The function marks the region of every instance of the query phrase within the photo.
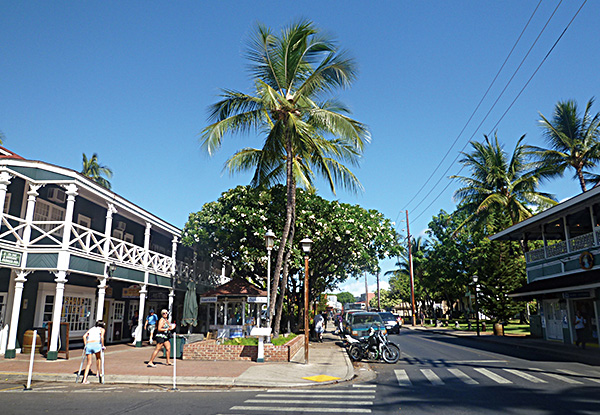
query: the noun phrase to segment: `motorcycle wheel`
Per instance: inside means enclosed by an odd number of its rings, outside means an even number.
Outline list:
[[[383,347],[382,353],[382,357],[385,362],[391,364],[398,362],[401,353],[399,348],[396,344],[389,343]]]
[[[348,353],[352,361],[360,361],[362,357],[362,352],[359,346],[354,344],[348,349]]]

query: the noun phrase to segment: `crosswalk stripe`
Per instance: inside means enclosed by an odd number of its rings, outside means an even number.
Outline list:
[[[324,400],[312,400],[308,401],[304,400],[293,400],[265,399],[250,399],[243,402],[245,403],[280,404],[309,404],[332,405],[351,405],[357,406],[362,405],[364,406],[373,405],[373,401],[350,401],[346,400],[342,401]]]
[[[534,383],[547,383],[546,381],[530,374],[519,370],[511,369],[505,369],[507,368],[503,369],[503,370],[517,376]]]
[[[479,384],[479,382],[470,377],[460,370],[455,368],[449,368],[448,371],[465,383],[468,384]]]
[[[561,372],[568,375],[577,376],[582,376],[582,374],[580,373],[575,372],[570,370],[562,369],[558,369],[557,371]]]
[[[544,373],[545,375],[564,382],[570,384],[581,384],[583,383],[576,380],[568,378],[568,377],[552,373]]]
[[[394,370],[395,375],[397,379],[399,386],[404,387],[408,387],[412,386],[412,384],[405,370]]]
[[[474,370],[482,374],[492,380],[498,383],[503,384],[507,384],[512,383],[511,381],[496,374],[487,369],[483,368],[474,368]]]
[[[321,394],[321,395],[325,395],[329,396],[331,392],[324,390],[319,391],[310,389],[300,389],[290,390],[274,389],[270,389],[266,392],[276,394],[280,393],[293,394],[309,394],[313,396]],[[335,392],[337,394],[358,395],[363,394],[368,394],[373,393],[373,391],[367,390],[358,390],[350,389],[348,390],[340,390]]]
[[[300,412],[339,413],[371,413],[371,409],[355,408],[334,408],[312,407],[294,407],[266,406],[235,406],[229,409],[231,410],[242,411],[281,412],[289,412],[296,413]]]
[[[368,391],[372,394],[370,395],[351,396],[337,393],[334,394],[330,392],[327,396],[321,396],[309,394],[293,394],[289,393],[275,394],[257,394],[256,397],[261,398],[309,398],[313,399],[322,398],[328,398],[353,399],[374,399],[376,395],[373,395],[374,391]]]
[[[353,388],[375,388],[378,386],[376,385],[355,385],[357,384],[353,385]]]
[[[436,385],[443,385],[444,383],[441,379],[441,378],[436,375],[431,369],[421,369],[421,371],[425,377],[429,380],[431,384]]]

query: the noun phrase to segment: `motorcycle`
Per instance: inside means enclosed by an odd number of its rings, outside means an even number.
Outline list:
[[[345,339],[349,342],[348,353],[352,361],[359,361],[363,359],[373,360],[377,360],[381,359],[387,363],[393,364],[399,361],[401,353],[400,349],[397,345],[389,341],[380,330],[375,330],[372,326],[366,339],[359,339],[347,334]]]

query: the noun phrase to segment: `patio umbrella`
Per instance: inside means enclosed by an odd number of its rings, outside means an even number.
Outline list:
[[[196,285],[193,281],[189,281],[187,286],[187,290],[184,299],[183,308],[182,325],[188,325],[189,327],[188,331],[191,332],[192,326],[196,326],[197,322],[198,306],[196,294]]]

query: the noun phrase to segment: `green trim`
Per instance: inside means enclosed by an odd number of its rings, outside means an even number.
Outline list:
[[[16,349],[7,349],[5,353],[5,359],[12,359],[16,358]]]
[[[58,358],[58,351],[48,351],[47,356],[47,360],[50,361],[56,361]]]
[[[105,263],[85,258],[80,257],[75,255],[71,255],[70,260],[69,269],[79,271],[86,272],[98,275],[104,275]]]
[[[134,282],[144,282],[144,272],[128,268],[117,266],[117,269],[114,271],[113,276],[114,277]]]
[[[27,263],[26,268],[56,269],[57,267],[58,253],[29,253],[27,257]]]
[[[74,180],[74,178],[72,177],[56,173],[46,170],[38,168],[27,167],[19,166],[10,166],[10,169],[14,171],[22,174],[33,180],[42,181],[55,181]]]

